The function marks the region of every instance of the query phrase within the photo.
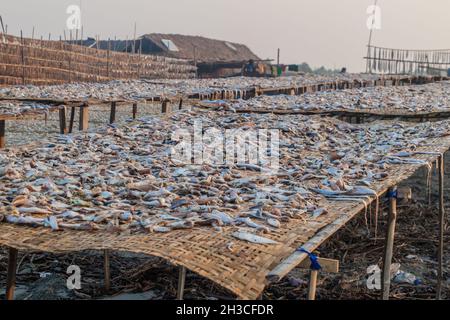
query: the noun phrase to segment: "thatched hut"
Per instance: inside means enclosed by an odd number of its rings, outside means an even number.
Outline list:
[[[135,41],[126,41],[122,40],[110,41],[101,41],[97,44],[100,48],[120,51],[135,52],[139,52],[150,55],[158,55],[193,61],[197,64],[199,77],[220,77],[240,74],[243,66],[248,60],[260,60],[260,58],[256,55],[245,45],[226,41],[218,40],[197,36],[191,36],[175,34],[162,34],[154,33],[144,35],[140,37]],[[93,38],[84,42],[84,45],[91,46],[97,46]]]

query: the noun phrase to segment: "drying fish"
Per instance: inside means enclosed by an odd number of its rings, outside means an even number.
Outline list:
[[[241,231],[237,231],[232,234],[232,236],[238,239],[258,244],[277,244],[277,242],[267,238],[259,236],[255,234]]]
[[[187,221],[179,221],[170,223],[166,226],[172,229],[190,229],[194,227],[194,222],[189,220],[185,220]]]
[[[44,222],[43,220],[44,226],[48,226],[53,230],[59,230],[57,218],[54,216],[50,216],[46,218],[45,217]]]
[[[327,213],[327,210],[324,208],[319,208],[315,209],[312,213],[312,217],[315,218],[316,218],[322,215]]]
[[[22,214],[35,214],[39,215],[39,214],[43,215],[47,215],[52,214],[52,212],[46,209],[39,208],[33,207],[21,207],[17,208],[18,212]]]
[[[409,113],[411,114],[423,112],[448,111],[450,92],[450,87],[447,82],[439,82],[422,85],[421,95],[408,86],[376,87],[357,88],[346,90],[326,91],[322,91],[300,95],[291,96],[281,95],[270,96],[264,95],[248,100],[239,100],[233,103],[234,112],[245,109],[246,110],[289,111],[321,112],[338,111],[361,111],[379,113]],[[329,153],[330,160],[339,160],[343,154],[333,151]]]
[[[230,225],[234,224],[235,220],[226,213],[222,212],[223,211],[214,210],[212,213],[208,214],[204,214],[203,217],[209,219],[213,219],[218,221],[222,224],[225,225]]]
[[[91,230],[98,230],[99,228],[98,226],[92,223],[81,223],[77,224],[65,223],[59,223],[59,227],[67,229],[78,230],[90,231]]]
[[[267,223],[271,226],[275,228],[280,228],[281,226],[281,224],[279,220],[273,218],[269,218],[268,220],[267,218]]]
[[[172,229],[167,227],[159,226],[155,226],[149,229],[153,232],[162,233],[167,233],[171,231]]]
[[[25,216],[6,216],[6,221],[13,224],[19,224],[35,226],[36,225],[43,225],[45,220],[41,218],[34,218],[29,216],[23,217]]]
[[[268,228],[259,224],[258,224],[253,221],[248,217],[244,218],[237,218],[236,217],[235,222],[247,225],[248,227],[257,229],[258,231],[260,230],[264,232],[269,232]]]
[[[298,110],[318,108],[337,109],[333,101],[315,101],[317,94],[300,97],[260,97],[249,100],[224,101],[234,108],[217,109],[213,112],[201,110],[180,111],[163,118],[147,117],[122,125],[109,126],[86,133],[73,133],[70,138],[51,137],[38,148],[17,148],[0,151],[0,214],[4,216],[3,223],[18,223],[45,226],[57,229],[120,231],[134,233],[155,232],[194,232],[196,228],[226,233],[233,229],[236,224],[246,229],[235,234],[244,241],[266,242],[249,230],[271,232],[277,236],[288,222],[301,224],[325,214],[334,201],[353,201],[368,204],[376,200],[377,183],[398,171],[398,164],[422,164],[428,157],[424,148],[432,138],[441,138],[450,132],[450,121],[432,123],[409,123],[376,121],[363,126],[346,123],[333,118],[288,114],[239,112],[245,107],[264,108],[267,101],[273,101],[272,109]],[[201,122],[205,130],[209,128],[230,129],[238,134],[251,130],[269,129],[277,131],[279,143],[273,153],[276,166],[270,173],[271,159],[259,159],[255,162],[209,163],[183,165],[173,161],[174,142],[171,134],[179,128],[186,128],[191,132],[196,122]],[[239,81],[270,83],[280,81],[302,81],[298,79],[265,80],[241,79]],[[124,89],[123,84],[107,84],[104,88]],[[296,99],[305,99],[305,105],[295,106]],[[266,156],[271,154],[270,140],[268,140]],[[370,106],[373,102],[361,101],[361,109],[363,104]],[[343,100],[347,95],[353,97],[353,92],[345,92]],[[329,96],[323,92],[320,99],[325,99]],[[168,91],[172,90],[172,83],[168,81]],[[413,156],[423,154],[420,161]]]

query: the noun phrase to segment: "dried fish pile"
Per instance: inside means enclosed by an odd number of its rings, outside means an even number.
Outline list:
[[[411,113],[441,111],[450,109],[450,82],[446,81],[442,82],[422,85],[381,87],[372,87],[331,91],[325,91],[309,93],[299,96],[289,96],[285,95],[273,96],[262,96],[254,98],[250,100],[239,100],[229,104],[233,109],[259,109],[282,110],[319,111],[354,110],[362,111],[395,112],[407,112]]]
[[[32,102],[6,101],[0,101],[0,116],[14,116],[12,117],[33,113],[38,113],[40,114],[48,112],[50,106],[45,104]]]
[[[301,74],[303,75],[278,77],[272,78],[236,77],[211,79],[196,79],[176,80],[174,79],[158,80],[153,83],[162,83],[175,86],[187,87],[201,89],[207,89],[221,88],[229,90],[242,90],[255,87],[262,88],[275,88],[296,87],[319,84],[327,82],[344,81],[363,81],[378,80],[380,77],[376,75],[362,74],[338,74],[326,76],[311,74]],[[208,91],[198,91],[203,93]]]
[[[121,100],[126,100],[135,101],[153,98],[163,96],[174,96],[181,92],[177,88],[155,84],[142,80],[113,80],[113,81],[101,83],[73,83],[60,85],[44,86],[17,86],[0,88],[0,97],[9,98],[30,98],[77,101],[78,100],[98,100],[102,101]]]
[[[234,238],[254,243],[274,244],[278,228],[282,228],[283,224],[294,219],[305,223],[326,214],[333,201],[356,201],[366,203],[376,195],[377,186],[401,165],[423,165],[424,161],[413,158],[428,138],[449,135],[450,122],[410,126],[388,123],[376,123],[365,127],[351,125],[337,120],[300,116],[286,116],[184,111],[165,119],[148,118],[119,127],[109,127],[97,132],[55,137],[40,147],[13,149],[0,152],[0,221],[13,224],[40,226],[53,229],[99,230],[128,233],[166,233],[177,229],[210,228],[212,232],[229,232]],[[264,173],[264,164],[223,164],[181,165],[170,156],[176,143],[169,134],[178,128],[187,128],[190,132],[196,120],[201,120],[204,128],[237,129],[271,128],[280,130],[280,171],[269,175]]]
[[[341,80],[356,80],[379,79],[375,76],[363,75],[356,74],[352,75],[320,76],[307,74],[300,76],[273,78],[250,78],[242,77],[219,79],[156,80],[158,81],[146,80],[115,80],[104,83],[73,83],[60,85],[46,86],[16,86],[4,88],[0,88],[0,97],[9,98],[36,98],[60,100],[86,100],[90,99],[103,101],[118,100],[137,101],[159,97],[187,96],[197,94],[209,94],[223,89],[232,91],[241,90],[247,90],[254,87],[267,88],[277,88],[303,86]]]

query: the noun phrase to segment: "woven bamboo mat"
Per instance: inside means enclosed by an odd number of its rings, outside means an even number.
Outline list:
[[[271,238],[279,242],[275,245],[252,244],[237,240],[231,236],[233,229],[225,229],[221,234],[209,229],[197,228],[189,230],[179,230],[164,234],[143,234],[129,235],[101,232],[74,231],[68,230],[53,232],[48,229],[27,227],[4,224],[0,224],[0,245],[13,247],[22,250],[32,250],[56,253],[106,249],[146,254],[163,258],[176,265],[182,265],[192,271],[213,281],[232,292],[240,299],[256,299],[262,292],[267,284],[266,276],[274,267],[291,254],[300,246],[305,244],[325,227],[332,225],[334,230],[312,246],[316,248],[354,216],[364,209],[364,205],[357,202],[324,202],[329,212],[315,219],[309,218],[302,220],[291,219],[289,223],[283,223],[281,228],[271,233]],[[388,188],[411,176],[421,165],[405,165],[395,167],[391,175],[376,189],[381,196]],[[429,145],[419,150],[440,153],[447,151],[450,147],[450,137],[429,140]],[[438,155],[423,155],[416,157],[432,162]],[[232,250],[227,249],[232,241]]]

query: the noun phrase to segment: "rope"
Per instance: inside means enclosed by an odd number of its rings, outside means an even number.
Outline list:
[[[311,270],[319,270],[322,268],[319,263],[318,260],[317,256],[313,254],[307,250],[302,247],[298,249],[297,250],[297,251],[305,253],[308,255],[311,262]]]

